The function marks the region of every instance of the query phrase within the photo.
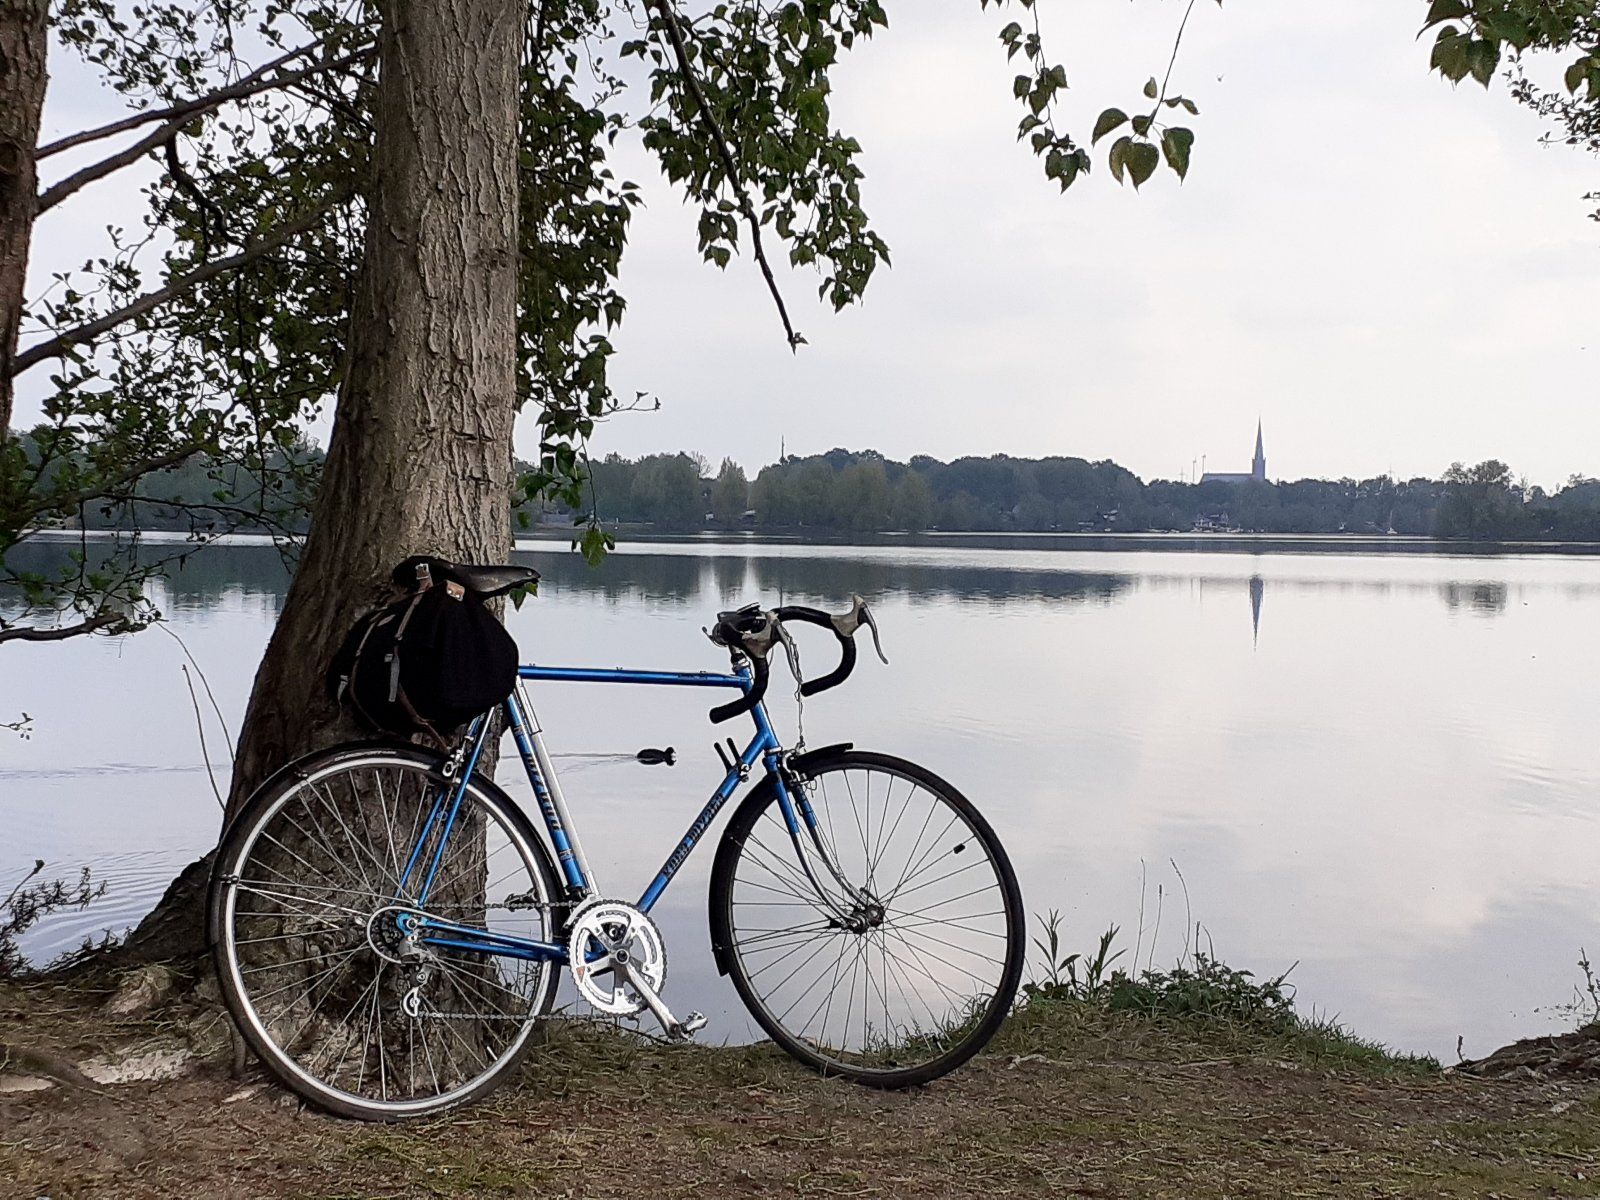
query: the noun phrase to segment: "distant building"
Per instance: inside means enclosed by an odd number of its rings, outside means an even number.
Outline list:
[[[1194,532],[1240,532],[1226,511],[1222,510],[1214,512],[1197,514],[1192,530]],[[1239,476],[1240,479],[1247,479],[1247,476]]]
[[[1258,429],[1252,468],[1249,473],[1205,472],[1200,480],[1202,484],[1215,482],[1219,483],[1238,484],[1266,481],[1266,464],[1261,423],[1258,419]]]

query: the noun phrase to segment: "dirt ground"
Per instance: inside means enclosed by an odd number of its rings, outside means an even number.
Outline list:
[[[225,1053],[201,1060],[168,1081],[40,1087],[39,1049],[82,1063],[95,1053],[137,1051],[194,1033],[194,1017],[108,1018],[100,996],[65,1000],[58,989],[0,988],[0,1040],[12,1049],[12,1070],[0,1074],[0,1092],[0,1197],[698,1197],[748,1196],[1463,1197],[1600,1196],[1600,1083],[1477,1078],[1393,1060],[1365,1064],[1272,1047],[1220,1046],[1205,1036],[1097,1013],[1022,1014],[973,1064],[924,1090],[885,1095],[809,1075],[769,1048],[664,1047],[591,1025],[558,1022],[517,1080],[477,1106],[424,1125],[372,1126],[324,1117],[268,1083],[252,1064],[235,1076]]]

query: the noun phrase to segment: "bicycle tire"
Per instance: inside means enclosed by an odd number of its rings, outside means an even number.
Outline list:
[[[482,1097],[510,1073],[533,1045],[533,1029],[554,1003],[560,968],[552,961],[535,968],[528,992],[508,1014],[470,1013],[478,1027],[496,1020],[517,1026],[482,1069],[446,1088],[439,1079],[429,1040],[435,1028],[425,1021],[458,1019],[427,1011],[405,1017],[413,1043],[419,1027],[436,1093],[392,1100],[386,1095],[384,1025],[394,1014],[379,1014],[385,966],[371,932],[379,913],[392,906],[381,901],[382,880],[335,895],[339,883],[331,875],[316,885],[281,878],[296,868],[280,857],[275,876],[252,882],[271,884],[251,892],[247,870],[261,870],[269,841],[293,857],[293,849],[269,832],[299,798],[309,819],[313,789],[343,779],[356,800],[356,771],[417,781],[419,810],[427,787],[443,787],[442,756],[415,748],[358,743],[311,754],[274,774],[247,802],[226,830],[214,864],[207,906],[208,938],[224,1001],[243,1038],[275,1079],[315,1106],[337,1115],[371,1121],[396,1121],[436,1115]],[[362,1049],[363,1074],[355,1089],[321,1077],[296,1058],[292,1045],[303,1035],[296,1031],[283,1046],[273,1034],[274,1017],[262,1011],[263,990],[246,982],[246,975],[305,964],[300,974],[308,976],[331,961],[332,981],[313,1007],[310,987],[304,996],[309,1012],[289,1017],[303,1029],[320,1019],[318,1010],[347,973],[354,974],[368,958],[379,962],[371,985],[373,1022],[378,1033],[377,1074],[384,1085],[378,1098],[361,1093],[370,1044]],[[518,886],[525,880],[511,877],[520,865],[533,900],[523,911],[538,911],[548,940],[562,889],[550,852],[523,811],[491,781],[477,774],[469,782],[465,800],[480,811],[489,842],[499,830],[504,846],[483,853],[483,884],[491,884],[489,862],[506,847],[514,857],[511,874],[502,874],[501,885]],[[341,852],[366,875],[378,876],[385,860],[398,868],[398,849],[363,847],[354,827],[370,830],[371,814],[351,810],[346,825],[331,792],[320,796],[320,833],[338,843],[322,855],[300,842],[299,864],[327,875]],[[521,994],[483,973],[502,958],[480,955],[470,960],[434,955],[435,991],[446,988],[455,996],[476,996],[479,1007]],[[261,964],[241,957],[241,947],[277,941],[294,950],[313,949],[306,958]],[[479,862],[470,837],[460,843],[452,832],[448,850],[458,868],[469,873]],[[277,912],[240,910],[239,895],[276,895]],[[363,928],[370,944],[363,949],[352,929],[366,906],[374,907]],[[345,944],[318,960],[315,951],[341,936]],[[252,938],[239,937],[242,920],[274,932],[251,930]],[[394,791],[395,814],[400,814],[404,790]],[[327,834],[336,823],[344,828],[345,837]],[[490,1035],[474,1030],[472,1035],[489,1044]],[[470,1049],[471,1040],[447,1031]],[[341,1056],[334,1077],[345,1067]]]
[[[729,821],[713,865],[709,900],[714,954],[757,1023],[787,1053],[813,1070],[886,1090],[926,1084],[961,1066],[988,1043],[1011,1009],[1023,969],[1026,931],[1021,895],[1011,864],[991,826],[964,796],[939,776],[906,760],[862,750],[822,751],[801,761],[797,771],[823,826],[829,780],[847,782],[853,772],[868,779],[864,806],[872,821],[871,777],[895,781],[881,792],[884,822],[854,827],[861,839],[861,873],[883,911],[879,924],[863,931],[847,929],[817,903],[817,893],[797,866],[772,783],[767,780],[748,795]],[[889,848],[915,805],[924,841],[936,810],[950,813],[949,820],[926,846],[913,838],[904,873],[892,887],[875,878],[878,866],[893,867]],[[980,879],[984,862],[992,868],[993,886],[982,897],[999,908],[979,915],[938,911],[968,900],[955,880],[970,870]],[[875,953],[884,967],[876,996],[885,1032],[875,1046],[868,1016],[875,1003],[870,979],[863,981],[861,1045],[851,1049],[857,976],[870,975]],[[806,925],[784,928],[753,923],[774,918],[738,914],[740,908],[799,908]],[[957,944],[943,935],[960,928],[984,948],[939,950],[951,957],[941,965],[930,964],[924,951]],[[932,899],[931,912],[917,915],[910,908],[911,894],[945,883],[954,898]],[[788,985],[757,984],[762,972],[788,970],[793,958],[794,995],[777,994]],[[850,831],[849,827],[831,842],[846,876]],[[982,996],[960,997],[963,972],[976,981],[983,971]],[[849,1005],[838,1036],[831,1020],[839,1003]],[[983,854],[949,865],[976,842]],[[788,849],[788,864],[772,860],[779,847]],[[841,946],[830,965],[826,954],[836,941]],[[854,968],[844,965],[854,937]],[[810,1022],[802,1017],[816,1000]]]

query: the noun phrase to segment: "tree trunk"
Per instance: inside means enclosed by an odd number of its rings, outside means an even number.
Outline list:
[[[517,109],[521,9],[512,0],[384,0],[372,187],[362,271],[352,315],[347,366],[307,543],[252,690],[237,752],[227,809],[230,820],[259,783],[289,760],[354,733],[324,692],[323,675],[338,642],[360,613],[384,596],[389,569],[408,554],[428,553],[462,561],[503,562],[511,547],[512,432],[516,407]],[[167,957],[203,946],[204,871],[190,867],[132,937],[133,953]]]
[[[48,0],[0,0],[0,442],[8,435],[13,411],[12,365],[17,346],[37,191],[36,151],[41,112],[47,85]]]

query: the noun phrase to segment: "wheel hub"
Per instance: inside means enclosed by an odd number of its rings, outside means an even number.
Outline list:
[[[863,934],[884,924],[887,914],[883,905],[875,900],[869,898],[853,905],[848,914],[842,919],[835,918],[829,921],[830,926],[843,929],[856,934]]]

